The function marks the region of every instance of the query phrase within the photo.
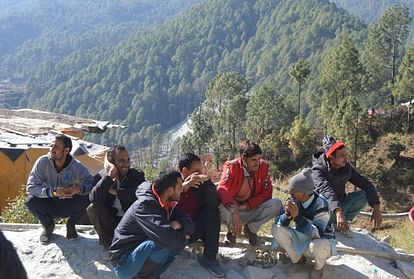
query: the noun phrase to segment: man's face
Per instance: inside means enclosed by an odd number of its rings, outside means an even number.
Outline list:
[[[64,145],[62,140],[54,140],[51,145],[49,151],[49,152],[51,159],[55,161],[66,160],[66,157],[69,152],[69,148],[64,148]]]
[[[177,180],[175,188],[171,188],[173,189],[173,192],[169,199],[171,201],[179,201],[182,191],[182,184],[183,180],[181,178],[177,178]]]
[[[113,164],[114,163],[118,170],[118,175],[121,177],[125,177],[127,174],[129,170],[130,166],[130,157],[128,151],[124,150],[119,150],[115,152],[114,160]]]
[[[309,195],[304,194],[304,193],[293,190],[290,190],[290,194],[295,198],[295,200],[303,202],[307,200],[309,196]]]
[[[249,158],[245,157],[242,157],[243,161],[245,165],[245,166],[249,172],[256,171],[258,171],[259,167],[260,160],[262,156],[261,154],[257,154]]]
[[[185,179],[189,176],[194,173],[201,174],[203,174],[203,166],[201,162],[202,161],[193,161],[189,169],[186,167],[182,168],[182,174],[184,179]]]
[[[335,155],[329,157],[329,162],[330,160],[331,165],[334,169],[338,169],[344,167],[348,161],[348,152],[345,147],[344,149],[337,150],[335,153]]]

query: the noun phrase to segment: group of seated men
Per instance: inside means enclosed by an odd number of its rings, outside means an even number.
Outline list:
[[[251,245],[256,246],[261,244],[257,234],[263,224],[274,218],[272,230],[274,244],[284,249],[293,263],[304,263],[308,257],[315,261],[315,274],[323,272],[326,261],[333,253],[334,223],[338,231],[349,231],[348,223],[368,203],[372,206],[374,225],[379,226],[382,222],[378,196],[374,186],[368,179],[358,173],[348,162],[345,144],[327,136],[323,144],[324,151],[314,155],[312,169],[305,169],[291,178],[288,185],[290,196],[283,205],[280,199],[272,198],[272,182],[269,176],[269,164],[262,158],[262,151],[259,145],[249,140],[240,143],[238,158],[225,162],[221,179],[217,187],[203,172],[203,166],[199,157],[190,153],[183,155],[176,170],[162,171],[154,182],[146,181],[143,172],[130,167],[130,158],[127,149],[122,146],[115,146],[108,151],[104,169],[93,177],[84,165],[70,155],[72,144],[71,139],[64,135],[57,135],[48,153],[37,160],[28,178],[26,206],[39,220],[43,227],[40,239],[41,244],[47,244],[52,240],[56,218],[67,218],[67,239],[78,238],[76,226],[86,211],[99,236],[99,243],[109,254],[117,278],[158,278],[169,266],[186,245],[201,240],[204,246],[203,254],[199,258],[199,263],[216,277],[225,277],[225,270],[217,260],[221,223],[225,224],[228,228],[225,240],[229,245],[234,244],[238,235],[243,232]],[[345,194],[345,184],[348,180],[364,191]],[[294,220],[296,227],[289,226]]]

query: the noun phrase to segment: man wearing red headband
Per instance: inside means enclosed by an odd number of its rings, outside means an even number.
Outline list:
[[[343,142],[337,141],[332,136],[326,136],[323,140],[323,146],[324,152],[319,152],[313,155],[312,177],[317,192],[322,194],[327,199],[332,212],[331,219],[339,231],[348,232],[349,228],[347,221],[351,221],[368,203],[373,209],[371,220],[374,224],[375,228],[379,227],[382,222],[382,217],[380,209],[380,203],[377,191],[371,181],[356,171],[352,165],[348,161],[348,153]],[[349,181],[363,191],[349,193],[345,193],[345,185]]]

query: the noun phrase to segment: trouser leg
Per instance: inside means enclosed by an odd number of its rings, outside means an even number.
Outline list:
[[[173,262],[175,256],[183,250],[184,245],[175,248],[171,250],[159,247],[153,240],[148,240],[143,242],[128,254],[122,257],[114,269],[116,276],[120,279],[130,279],[137,275],[141,278],[147,278],[157,276],[167,269],[169,265]]]
[[[269,199],[260,205],[256,208],[248,211],[244,211],[240,212],[240,216],[242,223],[248,225],[249,229],[252,233],[257,233],[260,229],[261,226],[267,222],[275,217],[279,212],[282,207],[282,202],[278,199]]]
[[[281,247],[285,250],[292,262],[293,263],[297,263],[300,259],[302,255],[297,254],[295,248],[295,244],[293,240],[292,233],[292,228],[281,226],[274,224],[272,227],[272,234],[275,239],[278,243],[280,247]]]
[[[220,234],[220,214],[218,208],[204,207],[200,212],[194,219],[196,226],[194,234],[190,237],[189,243],[195,242],[199,239],[202,239],[204,243],[204,256],[210,260],[215,259],[218,251],[218,246]]]
[[[26,199],[25,203],[30,212],[39,220],[43,227],[47,227],[54,223],[54,214],[55,204],[53,200],[57,198],[44,198],[46,199],[36,197],[31,195],[28,195]]]
[[[358,215],[360,211],[366,207],[368,203],[367,200],[366,195],[364,191],[356,191],[358,192],[353,192],[348,194],[342,204],[342,209],[344,214],[347,221],[351,221]],[[336,224],[336,215],[333,213],[331,213],[331,223]]]
[[[330,241],[327,239],[316,239],[312,240],[308,248],[304,251],[304,255],[315,260],[315,269],[318,270],[322,269],[325,265],[326,264],[326,260],[331,256],[331,250]]]
[[[103,245],[106,249],[109,247],[112,241],[114,230],[118,224],[118,220],[108,208],[104,204],[103,206],[91,204],[87,208],[87,213],[99,237],[99,244]]]
[[[53,223],[55,218],[64,218],[69,217],[68,223],[73,225],[77,223],[80,217],[86,212],[86,207],[90,204],[89,199],[87,195],[83,196],[77,195],[70,199],[48,198],[39,198],[29,195],[26,200],[26,205],[31,212],[38,218],[42,225],[46,227]]]

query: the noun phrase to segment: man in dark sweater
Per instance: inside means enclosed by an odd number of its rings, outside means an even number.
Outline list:
[[[94,176],[94,187],[90,193],[89,198],[91,202],[87,209],[87,213],[99,236],[99,243],[103,246],[104,252],[108,249],[112,241],[114,230],[121,219],[124,213],[136,199],[135,193],[138,186],[145,181],[144,173],[130,167],[130,157],[126,147],[117,144],[108,151],[105,164],[107,167]]]
[[[316,191],[324,196],[328,201],[330,209],[333,213],[331,219],[339,231],[349,232],[349,226],[347,221],[351,221],[368,203],[373,209],[372,215],[371,219],[374,223],[375,228],[379,227],[382,221],[379,198],[376,190],[371,181],[364,176],[358,173],[348,161],[348,153],[343,142],[337,141],[332,136],[326,136],[323,141],[324,152],[319,152],[313,155],[312,177],[315,185]],[[345,193],[345,185],[348,181],[363,190],[350,193]]]
[[[191,236],[189,243],[195,242],[200,238],[204,243],[204,248],[203,255],[199,260],[200,264],[216,277],[225,277],[225,272],[216,259],[218,251],[220,231],[220,213],[218,207],[220,202],[216,187],[207,175],[203,175],[203,168],[202,163],[199,157],[191,153],[187,153],[179,160],[179,168],[184,180],[183,185],[183,191],[177,206],[190,216],[195,223],[195,232]]]
[[[145,182],[137,189],[137,199],[126,212],[115,230],[113,240],[110,248],[111,260],[114,267],[114,272],[118,278],[158,278],[162,272],[164,272],[173,261],[175,256],[183,250],[191,234],[193,234],[195,226],[192,220],[183,212],[175,206],[180,197],[182,190],[182,178],[180,173],[176,171],[160,172],[159,178],[152,184]]]

